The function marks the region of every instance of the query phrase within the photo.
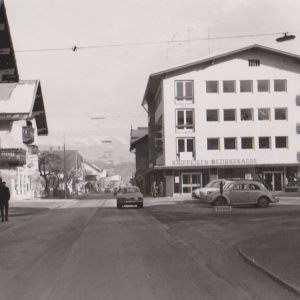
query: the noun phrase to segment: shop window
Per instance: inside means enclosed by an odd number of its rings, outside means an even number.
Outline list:
[[[287,109],[285,108],[275,108],[275,120],[287,120]]]
[[[191,108],[191,110],[176,110],[176,131],[184,131],[186,132],[190,131],[190,132],[194,131],[194,112]]]
[[[219,91],[219,82],[217,81],[206,81],[206,93],[218,93]]]
[[[215,110],[207,110],[206,113],[206,118],[207,122],[215,122],[219,121],[219,110],[217,109],[213,109]]]
[[[243,93],[252,93],[253,91],[253,81],[251,80],[241,80],[240,83],[240,92]]]
[[[258,92],[269,92],[270,88],[269,90],[269,82],[270,84],[269,80],[258,80],[257,83],[257,88]]]
[[[275,137],[275,148],[287,148],[287,137]]]
[[[270,137],[259,137],[259,149],[270,149]]]
[[[224,109],[224,121],[236,121],[236,110],[234,109]]]
[[[193,103],[194,101],[194,94],[193,81],[175,81],[175,97],[176,103],[180,103],[184,102]]]
[[[253,119],[253,110],[251,109],[241,109],[241,121],[252,121]]]
[[[180,160],[191,160],[195,159],[194,142],[194,138],[178,138],[177,141],[177,155]]]
[[[236,138],[224,138],[224,149],[227,150],[232,150],[236,149]]]
[[[231,80],[232,81],[223,81],[223,93],[235,93],[235,81]]]
[[[253,149],[253,138],[251,137],[242,137],[241,140],[241,148],[244,149]]]
[[[207,150],[219,150],[219,139],[217,138],[208,138],[207,141]]]
[[[259,108],[258,111],[258,120],[261,121],[266,120],[270,120],[270,109],[268,108]]]
[[[287,90],[287,81],[285,80],[274,80],[274,92],[286,92]]]

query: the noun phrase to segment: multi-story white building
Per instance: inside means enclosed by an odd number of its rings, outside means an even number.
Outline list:
[[[298,183],[300,176],[300,56],[258,45],[254,45],[242,49],[211,57],[182,66],[166,70],[150,75],[142,104],[148,110],[149,132],[149,170],[151,181],[164,182],[167,195],[189,193],[194,189],[216,178],[262,178],[274,190],[283,190],[286,184]]]

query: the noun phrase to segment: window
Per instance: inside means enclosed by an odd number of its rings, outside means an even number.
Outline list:
[[[219,150],[219,139],[217,138],[208,138],[207,141],[207,149],[210,150]]]
[[[270,120],[270,109],[268,108],[259,108],[258,111],[258,120],[261,121],[266,120]]]
[[[215,122],[219,121],[219,110],[217,109],[213,110],[207,110],[206,112],[207,122]]]
[[[275,148],[287,148],[287,137],[275,137]]]
[[[194,81],[175,81],[175,96],[176,102],[184,102],[182,101],[193,103],[194,99],[193,82]]]
[[[233,188],[235,190],[247,190],[247,185],[245,184],[235,184]]]
[[[206,93],[217,93],[219,92],[219,88],[218,85],[219,85],[218,81],[206,81]]]
[[[176,131],[194,131],[194,113],[192,109],[190,110],[176,110]]]
[[[242,137],[241,140],[241,148],[244,149],[253,149],[253,138],[251,137]]]
[[[253,119],[252,109],[241,109],[241,121],[252,121]]]
[[[249,184],[249,189],[252,190],[260,190],[260,187],[257,185],[253,184]]]
[[[252,93],[253,91],[253,81],[251,80],[241,80],[240,83],[240,92],[243,93]]]
[[[275,108],[275,120],[287,120],[287,109],[285,108]]]
[[[236,149],[236,138],[224,138],[224,148],[225,150],[229,150]]]
[[[223,93],[235,93],[235,81],[223,81]]]
[[[258,92],[269,92],[269,80],[258,80],[257,83],[258,85],[257,86]]]
[[[235,121],[236,119],[236,110],[234,109],[224,109],[224,121]]]
[[[179,156],[180,160],[191,159],[195,158],[194,157],[194,138],[178,138],[177,141],[177,155]]]
[[[259,149],[270,149],[270,137],[259,137]]]
[[[286,92],[287,90],[287,81],[285,80],[274,80],[274,92]]]

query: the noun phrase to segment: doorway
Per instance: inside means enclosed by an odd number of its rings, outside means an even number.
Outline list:
[[[202,179],[202,173],[183,173],[181,174],[182,184],[182,194],[185,194],[192,193],[192,191],[196,189],[201,187]]]
[[[266,184],[267,184],[271,191],[282,191],[283,189],[283,172],[264,172],[264,180]]]

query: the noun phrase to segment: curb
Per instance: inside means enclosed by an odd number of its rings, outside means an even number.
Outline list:
[[[245,255],[241,249],[244,243],[242,243],[242,244],[238,246],[238,250],[241,255],[251,266],[256,268],[261,271],[267,275],[276,282],[288,290],[294,293],[295,295],[300,296],[300,290],[287,283],[283,280],[266,269],[260,266],[256,263],[255,263],[254,259],[249,258],[246,254]]]

